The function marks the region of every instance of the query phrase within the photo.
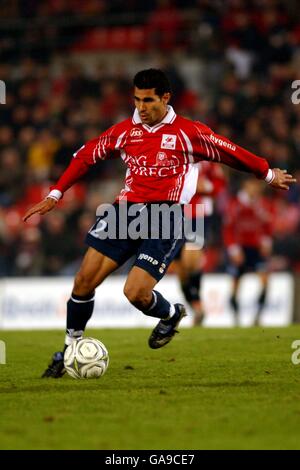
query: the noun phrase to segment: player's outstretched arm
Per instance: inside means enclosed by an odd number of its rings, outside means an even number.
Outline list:
[[[47,197],[47,198],[30,208],[26,213],[23,218],[24,223],[25,222],[33,215],[37,213],[41,215],[42,215],[52,210],[55,206],[57,202],[57,200],[53,198]]]
[[[288,190],[291,183],[294,183],[298,181],[290,174],[286,172],[288,171],[286,170],[282,170],[278,168],[273,168],[275,169],[272,169],[273,174],[273,178],[269,184],[273,187],[277,189],[286,190]]]
[[[258,179],[263,179],[269,184],[276,189],[284,190],[288,190],[290,185],[297,181],[293,176],[286,171],[278,168],[270,169],[267,160],[254,154],[230,141],[227,137],[222,136],[215,133],[209,128],[201,123],[196,123],[197,136],[199,145],[196,153],[204,157],[204,159],[225,164],[240,171],[243,171],[254,174]]]

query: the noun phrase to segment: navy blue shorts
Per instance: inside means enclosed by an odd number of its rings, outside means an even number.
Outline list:
[[[267,262],[266,258],[261,255],[258,249],[251,247],[242,247],[245,257],[244,264],[243,262],[240,266],[236,266],[229,261],[227,267],[226,271],[233,276],[237,278],[246,273],[253,272],[267,272]]]
[[[97,218],[96,222],[88,233],[85,240],[88,246],[92,247],[113,260],[120,266],[134,255],[135,257],[134,265],[139,267],[146,271],[158,281],[163,277],[172,261],[185,242],[182,231],[177,228],[183,225],[183,206],[176,204],[175,213],[170,212],[169,224],[168,228],[165,221],[160,217],[153,222],[154,218],[152,214],[152,209],[159,204],[163,204],[168,207],[175,207],[174,203],[162,202],[160,203],[128,203],[125,205],[115,203],[110,205],[109,216],[107,212]],[[120,211],[120,208],[126,206],[126,210]]]

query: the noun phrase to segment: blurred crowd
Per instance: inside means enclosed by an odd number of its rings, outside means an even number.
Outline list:
[[[205,122],[216,132],[227,137],[258,155],[267,158],[272,167],[286,168],[298,178],[298,182],[286,193],[266,189],[265,197],[272,201],[274,215],[273,232],[274,269],[290,269],[300,272],[300,105],[292,102],[292,82],[300,78],[300,26],[297,2],[270,0],[210,0],[147,1],[53,0],[42,2],[32,0],[26,1],[3,2],[0,26],[0,79],[6,83],[6,104],[0,104],[0,275],[6,276],[74,274],[85,251],[84,235],[93,223],[97,206],[103,202],[112,202],[122,186],[125,169],[121,161],[103,162],[67,192],[55,211],[40,220],[37,216],[24,225],[21,220],[26,209],[48,194],[50,186],[65,169],[74,152],[85,142],[132,113],[132,71],[138,69],[142,57],[148,56],[147,64],[163,68],[170,77],[174,93],[172,103],[177,113]],[[107,52],[109,60],[105,58],[105,51],[84,51],[89,61],[80,61],[76,50],[93,29],[102,27],[95,18],[126,28],[138,24],[144,28],[146,43],[143,51],[126,50],[126,61],[112,60],[112,52]],[[225,261],[222,237],[222,224],[227,201],[240,190],[243,178],[240,173],[226,170],[227,187],[216,199],[212,227],[206,240],[206,255],[204,268],[209,271],[223,271]],[[195,87],[187,74],[188,64],[200,63],[197,73],[193,72]]]

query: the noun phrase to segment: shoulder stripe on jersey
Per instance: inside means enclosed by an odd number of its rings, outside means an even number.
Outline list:
[[[203,134],[201,134],[197,129],[197,133],[200,140],[204,144],[208,158],[208,159],[212,159],[210,160],[214,161],[214,153],[209,144],[209,143]]]
[[[197,125],[195,125],[195,126],[199,139],[204,143],[208,157],[213,161],[214,161],[216,157],[219,162],[221,161],[221,157],[218,148],[214,145],[213,144],[207,135],[202,133],[199,129]]]
[[[184,163],[186,164],[188,163],[188,159],[186,155],[186,150],[183,143],[181,138],[179,134],[177,134],[178,136],[179,142],[181,143],[184,159]]]
[[[93,150],[93,161],[95,165],[96,162],[96,151],[98,148],[98,147],[100,140],[100,136],[99,139]]]
[[[218,150],[213,144],[207,135],[203,135],[203,137],[208,143],[212,151],[213,155],[213,160],[215,159],[215,155],[217,156],[217,160],[220,161],[221,161],[221,159],[220,154]]]
[[[178,136],[179,141],[182,147],[184,159],[183,170],[181,174],[178,179],[178,185],[176,189],[175,187],[173,198],[174,201],[179,200],[179,198],[183,188],[185,179],[185,174],[187,173],[188,169],[188,165],[189,161],[186,154],[186,150],[183,142],[179,134],[177,134]]]
[[[185,132],[181,129],[180,130],[180,131],[185,140],[188,151],[189,162],[192,163],[194,162],[193,151],[192,143],[191,142],[189,138]]]
[[[103,140],[102,138],[102,147],[104,155],[106,155],[106,149],[105,151],[107,144],[107,134]]]
[[[126,131],[124,131],[120,136],[119,134],[119,138],[118,136],[117,142],[115,146],[115,149],[119,149],[121,144],[122,139],[126,133]]]
[[[198,130],[197,128],[197,133],[199,138],[202,143],[202,146],[204,142],[204,144],[208,158],[210,158],[210,151],[204,138],[203,137],[203,136]]]

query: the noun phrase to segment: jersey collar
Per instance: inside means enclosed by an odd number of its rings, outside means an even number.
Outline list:
[[[158,123],[154,126],[149,126],[146,124],[142,124],[141,118],[140,117],[137,109],[135,109],[132,120],[133,124],[138,125],[136,124],[141,124],[146,129],[150,132],[155,132],[161,127],[166,124],[172,124],[176,118],[176,114],[172,106],[168,105],[167,104],[167,109],[168,111],[166,115],[163,119],[163,120]]]

